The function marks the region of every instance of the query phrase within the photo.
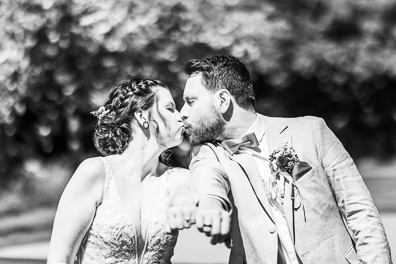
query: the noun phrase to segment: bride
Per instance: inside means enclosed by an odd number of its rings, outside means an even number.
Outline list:
[[[183,124],[172,97],[166,85],[157,80],[136,78],[124,81],[111,92],[106,103],[94,113],[98,117],[94,137],[95,146],[105,157],[89,158],[81,163],[64,190],[57,209],[51,238],[47,263],[73,263],[77,254],[77,263],[170,263],[178,233],[166,233],[166,212],[170,198],[180,186],[186,185],[189,178],[188,170],[180,168],[172,168],[162,163],[165,149],[179,145],[183,139]]]

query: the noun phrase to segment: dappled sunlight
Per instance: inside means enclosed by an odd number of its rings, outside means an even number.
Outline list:
[[[293,1],[229,0],[209,1],[181,0],[5,0],[0,3],[0,143],[0,220],[8,219],[0,227],[0,246],[6,245],[8,240],[16,244],[23,242],[26,229],[26,241],[47,241],[55,208],[64,187],[79,163],[86,158],[100,155],[91,143],[96,120],[90,112],[99,108],[105,101],[111,89],[121,80],[140,75],[162,80],[169,87],[179,110],[183,105],[183,90],[187,76],[183,72],[183,66],[189,59],[209,57],[217,53],[228,54],[241,58],[247,65],[251,72],[256,98],[256,110],[264,115],[285,117],[302,116],[318,116],[323,118],[355,160],[381,212],[392,213],[396,211],[393,194],[396,148],[396,51],[396,5],[393,0],[370,1],[339,0],[335,1]],[[172,149],[173,165],[187,168],[190,160],[191,145],[186,141]],[[10,230],[13,216],[21,220],[14,227],[15,236]],[[29,216],[44,223],[28,223]]]
[[[2,12],[0,36],[2,40],[0,52],[0,137],[6,144],[6,153],[0,157],[7,164],[1,172],[9,175],[20,162],[33,157],[80,152],[82,157],[94,152],[91,140],[95,120],[89,113],[103,103],[110,89],[119,80],[138,75],[154,77],[163,80],[170,88],[178,106],[182,104],[182,89],[186,78],[181,69],[189,58],[210,56],[216,53],[228,53],[243,59],[251,69],[257,100],[256,109],[262,113],[281,116],[314,115],[323,117],[354,156],[387,155],[395,152],[396,140],[391,133],[395,131],[396,115],[394,87],[396,70],[396,58],[390,40],[395,39],[396,27],[392,18],[396,8],[392,1],[383,0],[380,5],[365,1],[307,2],[303,5],[271,2],[227,0],[214,2],[186,0],[161,1],[157,0],[143,1],[31,1],[5,1],[0,7]],[[363,147],[355,142],[356,134],[367,144]],[[19,156],[18,160],[11,160],[17,152]],[[386,148],[377,147],[386,144]]]

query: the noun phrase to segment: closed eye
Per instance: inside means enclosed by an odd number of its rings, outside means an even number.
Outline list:
[[[167,105],[166,109],[172,112],[173,114],[175,111],[175,105],[172,103],[171,103]]]
[[[186,101],[187,104],[191,106],[194,102],[195,100],[187,98]]]

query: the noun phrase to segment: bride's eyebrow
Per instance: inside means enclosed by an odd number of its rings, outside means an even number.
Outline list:
[[[172,107],[176,107],[174,103],[173,102],[169,102],[165,105],[169,106],[167,105],[171,105]]]

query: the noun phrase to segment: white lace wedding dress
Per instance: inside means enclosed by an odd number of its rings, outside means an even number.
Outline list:
[[[77,262],[81,264],[106,263],[127,263],[131,264],[164,263],[171,263],[171,259],[177,238],[177,233],[169,235],[164,230],[166,218],[166,210],[168,206],[169,195],[166,183],[168,172],[161,176],[160,192],[161,193],[147,228],[146,239],[140,261],[138,261],[137,246],[137,234],[135,225],[127,216],[123,206],[115,183],[110,165],[105,158],[101,158],[105,166],[105,184],[103,198],[101,204],[97,206],[96,214],[90,227],[79,249],[77,256]]]

